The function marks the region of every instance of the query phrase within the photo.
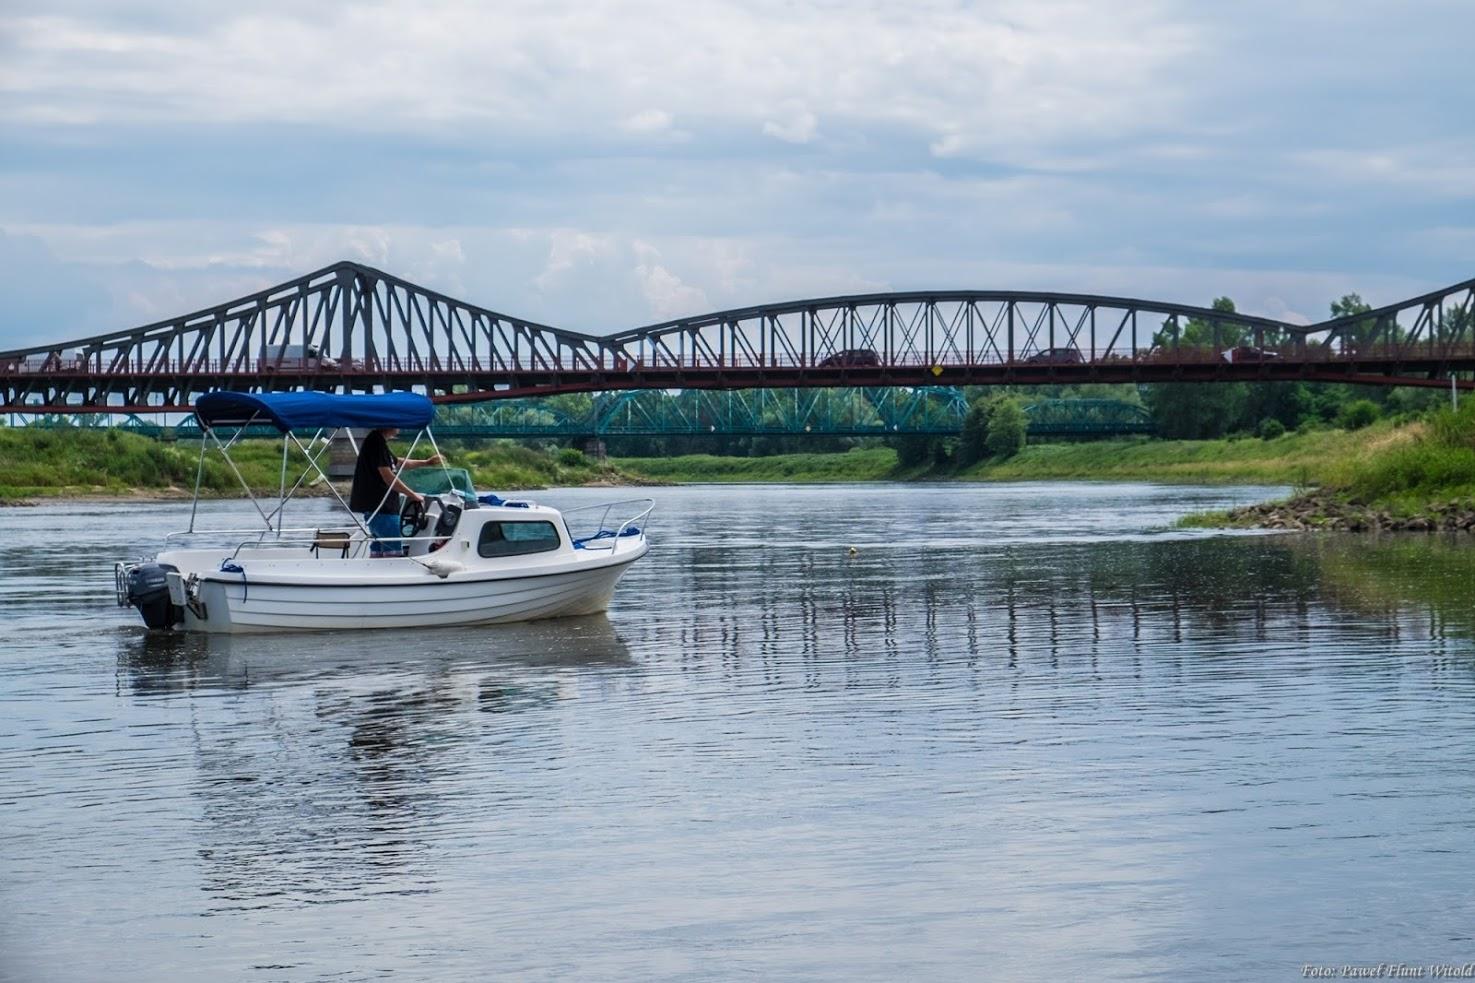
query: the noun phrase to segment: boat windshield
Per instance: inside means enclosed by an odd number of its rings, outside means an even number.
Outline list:
[[[424,495],[439,495],[455,492],[465,497],[476,498],[476,492],[470,474],[466,469],[457,468],[427,467],[406,471],[401,474],[401,480],[417,493]]]

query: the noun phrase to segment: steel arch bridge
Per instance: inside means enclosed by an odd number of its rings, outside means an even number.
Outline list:
[[[198,394],[214,388],[364,392],[412,388],[444,403],[558,393],[626,390],[896,387],[1095,382],[1341,381],[1386,385],[1444,385],[1451,373],[1475,371],[1475,279],[1372,311],[1307,326],[1180,304],[1095,295],[1007,291],[937,291],[843,296],[756,306],[670,321],[599,337],[567,331],[477,307],[360,264],[343,262],[234,301],[134,329],[0,353],[0,412],[185,412]]]

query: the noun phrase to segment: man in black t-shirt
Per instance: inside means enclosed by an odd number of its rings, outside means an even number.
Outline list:
[[[349,498],[349,509],[362,513],[371,534],[370,553],[372,557],[404,555],[399,524],[400,492],[423,505],[423,497],[408,487],[396,474],[396,462],[388,447],[388,441],[398,435],[398,429],[386,428],[373,430],[365,437],[360,448]],[[402,466],[405,470],[445,463],[442,455],[436,454],[428,458],[404,460]]]

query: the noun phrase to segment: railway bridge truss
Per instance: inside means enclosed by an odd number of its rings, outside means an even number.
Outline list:
[[[434,429],[441,438],[581,439],[636,436],[811,436],[815,437],[946,436],[959,434],[969,407],[963,390],[953,387],[840,389],[632,391],[557,398],[521,397],[453,407],[443,410]],[[1154,434],[1156,425],[1142,405],[1111,399],[1041,399],[1024,406],[1032,437],[1079,438]],[[78,427],[115,427],[142,435],[170,439],[200,438],[199,426],[190,418],[175,423],[156,415],[113,413],[39,414],[9,413],[4,420],[10,425],[58,429]],[[262,427],[257,436],[269,436],[275,431]]]

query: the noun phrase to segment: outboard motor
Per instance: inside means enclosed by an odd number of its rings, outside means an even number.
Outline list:
[[[183,621],[184,615],[181,607],[172,603],[169,590],[167,574],[177,568],[156,563],[146,563],[129,566],[120,570],[119,598],[120,604],[132,605],[138,609],[147,627],[151,629],[165,629]]]

